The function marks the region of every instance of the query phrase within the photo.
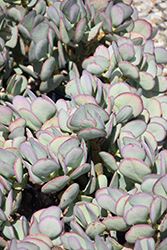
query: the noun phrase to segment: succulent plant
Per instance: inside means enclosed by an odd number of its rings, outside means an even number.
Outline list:
[[[163,65],[167,63],[165,49],[154,46],[153,38],[156,32],[148,21],[139,19],[136,10],[131,7],[132,0],[97,1],[91,0],[81,0],[23,1],[1,0],[0,15],[0,87],[4,90],[0,94],[0,224],[1,228],[0,249],[7,247],[11,250],[20,249],[48,250],[58,246],[68,249],[116,250],[124,248],[119,238],[120,231],[125,234],[125,241],[132,244],[134,250],[165,250],[167,241],[167,147],[166,138],[167,126],[166,99],[167,79],[163,74]],[[17,213],[23,201],[24,189],[29,185],[38,190],[40,194],[48,196],[52,194],[56,195],[55,203],[47,207],[41,207],[31,213],[30,219]],[[34,91],[27,88],[32,79],[37,83]]]

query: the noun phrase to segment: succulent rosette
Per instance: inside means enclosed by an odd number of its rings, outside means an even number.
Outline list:
[[[167,122],[167,79],[163,74],[163,68],[167,61],[167,51],[163,48],[154,46],[153,38],[156,32],[148,21],[139,19],[137,10],[132,8],[132,0],[115,0],[111,1],[101,0],[74,0],[24,1],[0,0],[0,86],[2,91],[0,95],[0,224],[1,228],[0,249],[8,248],[12,250],[19,249],[49,250],[58,247],[74,250],[86,249],[97,250],[116,250],[124,248],[119,237],[120,232],[125,235],[125,241],[131,244],[134,250],[166,250],[167,224],[167,146],[166,142]],[[56,197],[55,203],[48,207],[35,208],[28,219],[18,213],[25,187],[35,187],[47,197],[53,193]],[[35,81],[35,91],[28,89]]]

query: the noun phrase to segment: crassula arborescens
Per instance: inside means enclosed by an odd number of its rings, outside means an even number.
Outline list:
[[[163,73],[163,66],[167,61],[167,50],[155,46],[152,39],[155,33],[150,23],[137,17],[137,12],[131,6],[132,0],[112,1],[72,0],[54,1],[32,1],[28,2],[1,0],[0,19],[0,75],[1,85],[4,89],[0,96],[0,220],[2,235],[0,242],[1,249],[8,246],[10,250],[21,249],[51,249],[55,246],[62,246],[68,249],[116,250],[124,248],[119,238],[119,232],[124,232],[126,241],[132,244],[134,250],[160,250],[165,249],[167,232],[167,159],[166,142],[167,120],[167,100],[166,96],[167,80]],[[17,212],[24,199],[22,201],[23,190],[29,187],[37,187],[39,193],[48,196],[54,193],[57,198],[56,203],[48,207],[42,207],[27,218],[23,215],[17,219]],[[30,78],[35,80],[36,88],[34,92],[26,88]],[[63,96],[57,100],[54,95]]]

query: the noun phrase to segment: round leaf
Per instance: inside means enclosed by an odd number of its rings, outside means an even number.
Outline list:
[[[40,121],[36,115],[31,112],[31,111],[24,108],[21,108],[19,111],[20,114],[22,118],[24,118],[26,121],[27,126],[33,130],[35,130],[35,131],[40,129],[42,125],[41,121]]]
[[[58,170],[59,169],[59,165],[53,160],[49,158],[45,158],[47,159],[41,159],[37,161],[37,162],[33,164],[32,169],[33,173],[38,176],[47,177],[52,173]]]
[[[151,37],[152,31],[152,25],[147,21],[143,19],[138,19],[134,21],[134,25],[133,32],[137,32],[142,34],[147,40]]]
[[[127,231],[128,227],[128,226],[122,217],[115,216],[113,217],[108,217],[103,220],[103,222],[106,226],[108,231],[109,230],[123,231]]]
[[[139,69],[137,68],[138,67],[129,62],[123,61],[121,63],[120,61],[118,65],[123,74],[126,76],[134,79],[138,79],[139,77]]]
[[[9,125],[12,121],[12,119],[13,113],[11,109],[5,106],[0,105],[0,123],[4,124],[5,125]]]
[[[34,114],[39,118],[42,123],[44,123],[52,117],[53,117],[56,112],[56,108],[55,105],[53,105],[50,101],[45,99],[46,98],[39,97],[35,99],[31,104],[31,109]]]
[[[152,237],[154,235],[155,229],[154,229],[149,225],[143,224],[145,225],[140,224],[142,225],[138,225],[132,226],[130,230],[126,233],[125,238],[127,242],[131,243],[135,243],[136,240],[142,238],[148,237]]]
[[[137,116],[142,112],[143,108],[143,103],[141,98],[135,94],[131,93],[121,93],[123,94],[119,94],[115,99],[115,104],[119,109],[120,111],[123,107],[127,106],[127,105],[132,107],[133,109],[132,116],[135,117]]]
[[[79,43],[83,36],[83,34],[85,30],[86,22],[86,18],[83,18],[78,22],[75,33],[75,37],[74,38],[76,43]]]
[[[106,135],[106,133],[99,129],[95,128],[85,128],[87,129],[83,129],[78,132],[77,135],[79,138],[84,138],[86,140],[94,139],[96,138],[105,137]]]
[[[43,218],[39,221],[38,227],[41,233],[47,236],[51,239],[53,239],[57,237],[61,233],[62,229],[62,225],[59,219],[54,216],[47,216]]]
[[[48,182],[44,185],[43,186],[41,190],[44,193],[48,193],[57,192],[61,190],[65,187],[68,182],[69,184],[70,178],[69,176],[61,176],[56,178],[55,178]]]
[[[86,231],[85,231],[88,236],[92,239],[94,239],[96,235],[99,235],[103,233],[106,228],[106,225],[103,223],[99,221],[94,221],[92,222],[87,226]]]
[[[55,65],[55,58],[53,57],[49,57],[44,63],[42,66],[41,74],[40,76],[42,81],[47,81],[52,75]]]
[[[130,225],[146,223],[148,219],[148,215],[149,211],[147,207],[142,205],[137,205],[133,207],[126,213],[126,214],[124,219],[127,224]]]
[[[149,168],[147,164],[146,164],[142,161],[138,159],[132,158],[125,158],[120,162],[119,169],[121,173],[133,181],[136,182],[142,183],[143,179],[144,176],[151,173],[151,169]]]
[[[63,194],[61,198],[60,203],[59,205],[61,209],[65,209],[66,208],[74,201],[77,196],[79,192],[79,185],[77,183],[73,183],[75,184],[70,185]]]
[[[127,144],[129,145],[125,145],[121,151],[122,156],[125,158],[136,158],[143,161],[146,155],[144,150],[140,146],[133,144]]]
[[[35,55],[35,57],[38,61],[39,60],[44,57],[46,57],[47,50],[48,44],[47,38],[42,38],[36,43],[34,51]]]
[[[164,140],[165,136],[166,136],[166,132],[164,126],[156,122],[153,122],[149,123],[147,127],[147,131],[151,132],[154,136],[155,138],[158,142]]]

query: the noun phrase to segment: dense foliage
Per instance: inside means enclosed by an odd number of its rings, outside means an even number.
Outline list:
[[[163,65],[167,63],[167,51],[160,47],[155,47],[153,40],[156,32],[146,20],[139,19],[137,11],[131,7],[132,0],[62,0],[28,0],[0,0],[0,82],[1,86],[0,99],[0,223],[1,227],[0,250],[6,247],[10,250],[21,249],[48,250],[56,246],[62,246],[66,249],[75,250],[85,249],[94,250],[118,250],[124,248],[118,237],[120,232],[125,232],[125,240],[133,245],[133,250],[166,250],[167,240],[167,145],[166,141],[167,125],[167,79],[163,74]],[[30,219],[25,216],[18,217],[17,212],[23,202],[22,197],[24,189],[30,184],[40,186],[40,192],[47,195],[56,194],[58,203],[36,211],[32,214]]]

